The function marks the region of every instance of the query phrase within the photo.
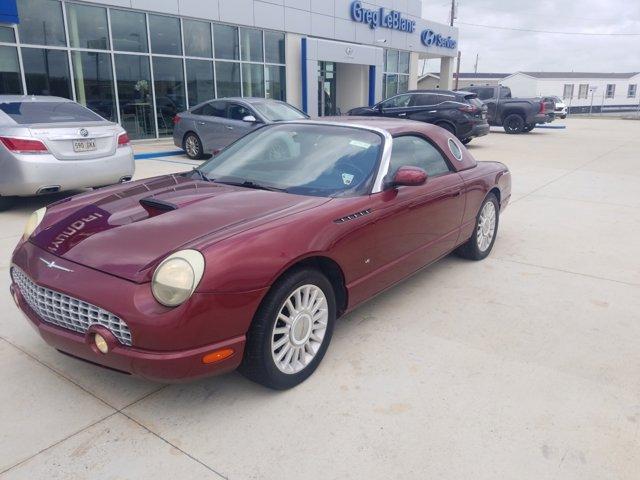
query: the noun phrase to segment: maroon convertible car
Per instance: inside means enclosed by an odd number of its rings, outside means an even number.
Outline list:
[[[508,169],[500,163],[476,162],[455,137],[439,127],[412,121],[360,118],[291,122],[265,126],[243,137],[195,170],[97,190],[55,203],[32,214],[11,262],[11,291],[16,302],[46,342],[66,354],[110,368],[156,380],[176,381],[239,369],[247,377],[272,388],[285,389],[302,382],[315,370],[328,348],[336,319],[366,300],[454,250],[467,259],[481,260],[489,254],[495,241],[499,216],[510,200],[511,182]]]

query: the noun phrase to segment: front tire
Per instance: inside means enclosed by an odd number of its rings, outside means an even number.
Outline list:
[[[522,132],[525,126],[525,121],[523,117],[519,114],[510,114],[504,119],[503,124],[504,131],[508,134],[518,134]]]
[[[301,268],[291,272],[279,280],[271,289],[260,306],[248,331],[243,361],[238,371],[246,377],[267,387],[279,390],[289,389],[303,382],[313,373],[321,361],[331,340],[336,316],[336,304],[334,290],[328,279],[321,273],[313,269]]]
[[[528,133],[534,129],[536,125],[534,124],[526,124],[523,129],[524,134],[525,133]]]
[[[476,224],[472,235],[467,242],[458,248],[456,253],[462,257],[473,260],[481,260],[487,257],[490,253],[493,247],[497,235],[499,220],[499,204],[495,195],[491,193],[485,199],[481,206],[476,218]]]
[[[199,160],[204,158],[203,146],[201,141],[197,134],[190,132],[185,137],[183,143],[183,147],[187,156],[193,160]]]

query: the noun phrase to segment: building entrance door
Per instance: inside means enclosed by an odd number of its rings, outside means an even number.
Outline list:
[[[337,66],[335,62],[320,61],[318,64],[318,116],[327,116],[340,115],[337,106],[337,94],[336,85],[337,81],[336,77],[337,71]]]

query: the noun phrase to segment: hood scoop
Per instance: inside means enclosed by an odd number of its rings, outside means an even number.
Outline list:
[[[169,211],[177,210],[179,207],[173,203],[163,200],[151,197],[140,199],[139,204],[146,210],[149,215],[149,217],[153,217]]]

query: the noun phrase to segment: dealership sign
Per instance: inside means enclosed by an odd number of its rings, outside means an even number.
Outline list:
[[[386,11],[383,6],[378,9],[370,9],[363,7],[362,2],[357,0],[351,3],[350,12],[352,21],[367,24],[372,30],[381,27],[400,31],[408,33],[414,33],[416,25],[415,21],[402,16],[401,12],[394,10]],[[422,44],[428,47],[438,47],[442,48],[455,49],[457,45],[456,40],[450,36],[445,37],[437,33],[430,29],[426,29],[421,32],[420,37]]]

